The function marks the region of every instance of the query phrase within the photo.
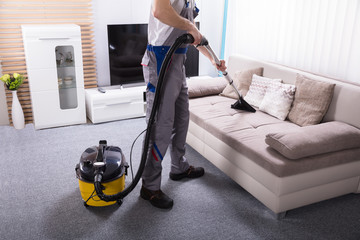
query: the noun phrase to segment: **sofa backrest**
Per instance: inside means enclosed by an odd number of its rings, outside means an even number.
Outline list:
[[[335,120],[345,122],[358,128],[360,128],[360,85],[346,82],[309,73],[277,64],[261,61],[241,55],[235,55],[229,57],[227,64],[228,68],[228,72],[232,78],[237,70],[243,70],[256,67],[263,67],[264,69],[263,76],[271,78],[281,78],[284,83],[295,84],[297,74],[301,74],[312,79],[317,80],[334,83],[336,84],[332,101],[326,114],[322,121],[326,122]]]

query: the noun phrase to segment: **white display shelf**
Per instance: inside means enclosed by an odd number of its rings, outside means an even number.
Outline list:
[[[43,25],[45,24],[29,24],[27,25],[22,25],[22,31],[26,61],[33,115],[34,127],[38,129],[70,125],[75,124],[86,123],[85,97],[81,39],[81,33],[80,26],[73,24]],[[72,80],[66,83],[66,79]]]

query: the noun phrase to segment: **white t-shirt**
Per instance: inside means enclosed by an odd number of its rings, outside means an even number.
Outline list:
[[[148,34],[149,44],[153,45],[154,46],[161,46],[169,36],[173,30],[173,27],[170,26],[163,23],[157,19],[153,16],[152,12],[151,11],[150,15],[148,27]],[[179,14],[180,14],[185,5],[186,4],[184,0],[170,0],[170,2],[175,11]],[[194,0],[190,0],[189,4],[192,9],[194,5],[195,7],[195,2]],[[152,2],[153,5],[154,0]]]

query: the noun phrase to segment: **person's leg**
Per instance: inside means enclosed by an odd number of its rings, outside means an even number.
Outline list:
[[[189,123],[189,112],[188,108],[189,106],[187,88],[185,83],[182,89],[176,102],[175,112],[175,116],[173,132],[172,139],[170,146],[171,160],[171,170],[169,174],[170,179],[175,180],[180,180],[184,178],[196,178],[200,177],[204,175],[204,169],[201,167],[196,167],[190,166],[185,156],[185,149],[186,139]]]
[[[154,191],[160,190],[161,180],[161,172],[162,168],[161,163],[162,157],[160,157],[154,146],[155,136],[157,126],[155,122],[151,130],[151,134],[149,144],[147,151],[147,157],[145,167],[142,176],[142,183],[145,188],[149,190]],[[148,59],[147,64],[143,68],[144,79],[146,84],[152,83],[156,84],[158,76],[157,75],[155,54],[151,52],[146,52]],[[155,94],[155,86],[150,87],[150,89],[148,85],[146,92],[146,102],[147,106],[146,115],[146,122],[148,123],[153,105]],[[155,152],[153,151],[155,148]]]
[[[149,190],[154,191],[160,190],[161,184],[162,161],[164,154],[164,145],[166,145],[164,137],[162,140],[164,141],[157,141],[159,138],[159,125],[156,121],[152,126],[150,139],[148,149],[147,158],[144,170],[142,176],[142,184],[145,188]],[[150,114],[154,97],[154,93],[147,90],[146,96],[148,107],[147,116],[147,120]]]
[[[173,201],[161,191],[161,183],[162,161],[170,142],[174,123],[176,100],[179,94],[180,88],[178,77],[171,77],[178,74],[172,73],[174,69],[172,64],[169,68],[161,93],[161,99],[156,117],[156,120],[152,128],[151,137],[148,150],[148,155],[144,171],[142,175],[142,181],[143,185],[140,193],[141,197],[147,200],[150,200],[151,204],[160,208],[169,208],[173,205]],[[155,95],[155,93],[148,90],[147,93],[147,105],[148,103],[147,120],[149,118]]]
[[[171,180],[179,180],[185,178],[196,178],[200,177],[204,175],[204,169],[200,167],[196,168],[192,166],[190,166],[185,156],[185,150],[186,138],[188,130],[189,122],[189,108],[188,91],[185,74],[185,69],[183,65],[177,70],[178,83],[182,83],[179,85],[180,91],[175,103],[175,115],[173,128],[171,141],[170,145],[171,163],[171,168],[169,176]]]
[[[178,98],[175,103],[175,116],[171,142],[170,146],[171,162],[171,173],[179,174],[185,172],[189,167],[187,160],[184,155],[185,155],[185,147],[186,139],[189,123],[189,111],[188,106],[189,108],[188,95],[187,90],[186,83],[184,83],[181,90]]]
[[[177,97],[179,94],[178,84],[176,78],[171,78],[171,73],[167,79],[166,77],[166,82],[163,86],[161,100],[159,105],[155,123],[153,125],[150,142],[148,150],[148,155],[146,165],[142,177],[144,187],[152,191],[160,190],[161,186],[161,181],[162,161],[165,154],[170,143],[174,123],[175,111],[175,105]],[[147,91],[147,104],[149,104],[148,108],[152,109],[153,100],[155,93]],[[146,114],[150,116],[150,111]],[[172,71],[170,67],[168,71]]]

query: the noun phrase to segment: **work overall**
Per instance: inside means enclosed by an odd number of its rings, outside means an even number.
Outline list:
[[[190,167],[184,155],[185,153],[185,144],[189,121],[189,113],[188,90],[186,82],[185,68],[184,65],[186,58],[187,45],[182,45],[175,53],[172,58],[166,73],[161,94],[161,100],[153,127],[148,152],[148,156],[142,178],[142,182],[144,187],[150,190],[155,191],[160,189],[161,183],[162,161],[169,146],[171,160],[171,172],[176,174],[185,172]],[[149,120],[150,115],[153,104],[160,68],[163,61],[168,50],[178,37],[187,32],[179,29],[172,28],[172,31],[162,46],[153,46],[149,44],[142,60],[144,78],[147,85],[146,98],[147,105],[146,120]],[[197,14],[197,9],[193,1],[184,1],[184,6],[179,15],[192,21]],[[149,28],[154,27],[149,24]],[[152,13],[150,18],[153,18]]]

